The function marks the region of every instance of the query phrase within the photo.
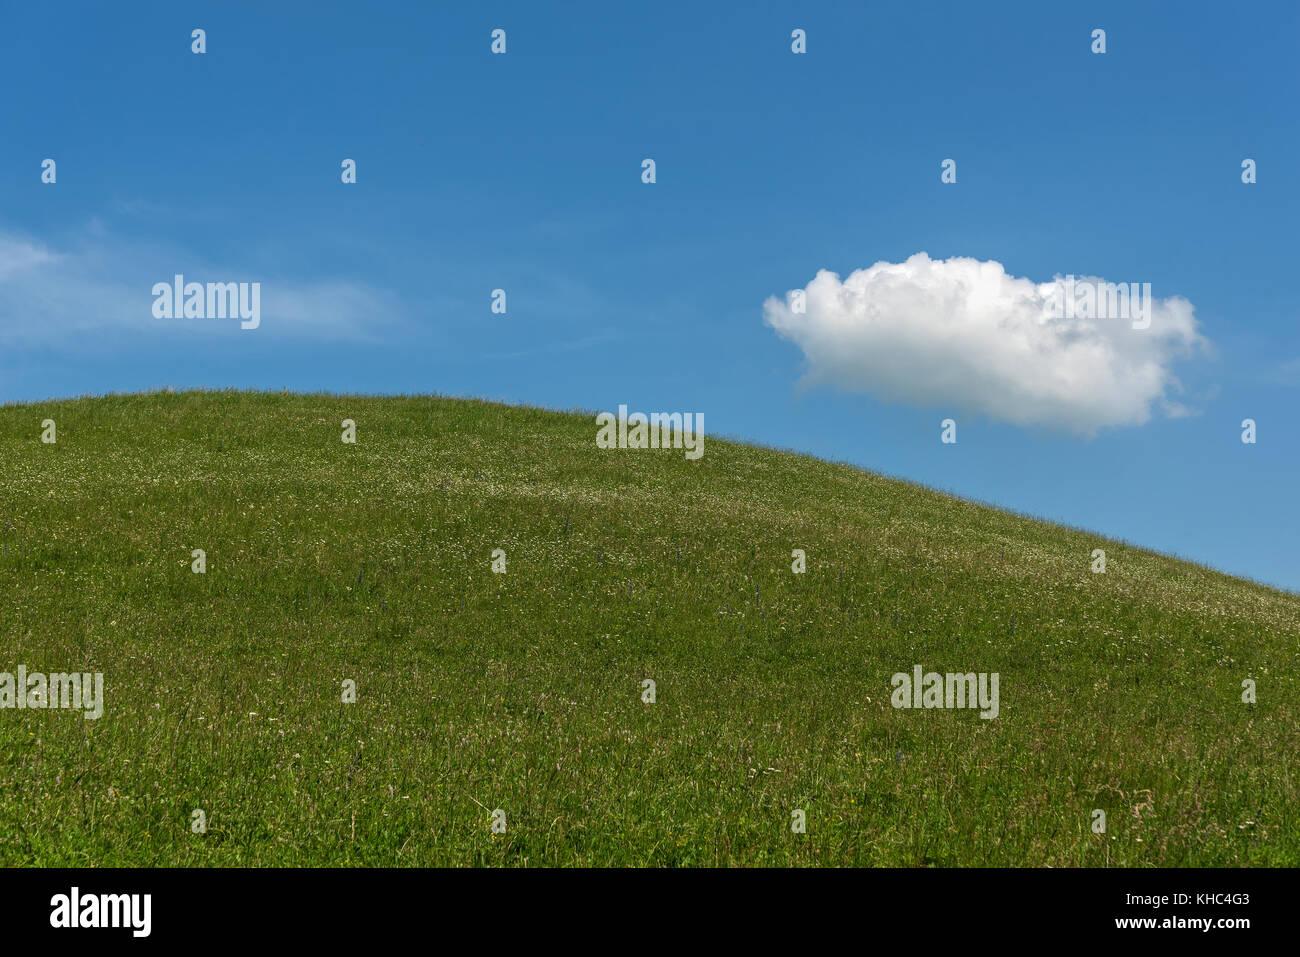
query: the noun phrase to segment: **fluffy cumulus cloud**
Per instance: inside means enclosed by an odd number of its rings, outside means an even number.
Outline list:
[[[1130,283],[1111,283],[1111,298],[1099,277],[1059,277],[1042,284],[1007,274],[1000,262],[964,258],[934,260],[920,252],[901,263],[878,262],[845,278],[822,269],[805,289],[789,291],[783,301],[773,297],[764,304],[765,323],[802,350],[807,360],[806,384],[834,386],[891,400],[960,411],[974,411],[1015,425],[1047,427],[1089,436],[1106,427],[1140,425],[1158,414],[1181,415],[1187,410],[1173,398],[1182,389],[1171,368],[1174,362],[1209,346],[1198,330],[1192,304],[1179,296],[1143,298],[1136,282],[1134,299],[1115,298],[1115,287],[1126,293]]]

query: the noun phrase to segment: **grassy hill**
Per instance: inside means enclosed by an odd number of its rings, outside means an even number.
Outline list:
[[[103,672],[104,716],[92,721],[71,710],[0,710],[0,865],[556,865],[1294,865],[1300,862],[1299,597],[1131,547],[806,457],[708,439],[698,462],[677,451],[597,450],[594,417],[449,399],[184,392],[0,407],[0,670]],[[937,672],[998,672],[1001,713],[892,708],[891,676],[919,665]],[[1107,550],[1106,574],[1089,572],[1096,547]],[[342,443],[342,419],[356,420],[357,444]],[[42,420],[56,420],[57,443],[41,443]],[[1258,703],[1242,703],[1242,680],[1257,682]],[[806,550],[807,573],[792,573],[794,548]],[[1093,809],[1106,811],[1106,834],[1092,833]],[[493,550],[506,551],[506,574],[492,573]],[[206,574],[192,572],[193,550],[206,551]],[[806,834],[791,831],[794,810],[806,812]],[[344,680],[356,681],[356,703],[342,702]],[[491,832],[494,810],[505,811],[506,833]],[[205,812],[207,833],[193,833],[194,810]],[[655,681],[655,703],[643,703],[643,680]]]

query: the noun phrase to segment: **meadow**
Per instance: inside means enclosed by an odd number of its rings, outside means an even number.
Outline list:
[[[102,672],[103,717],[55,708],[0,709],[0,864],[53,866],[550,865],[1231,866],[1300,864],[1300,597],[1087,533],[982,506],[840,464],[710,437],[696,462],[676,450],[597,449],[595,416],[450,399],[189,391],[0,406],[0,670]],[[893,708],[890,678],[919,664],[938,672],[998,672],[1000,711]],[[341,442],[343,419],[356,422],[356,444]],[[1106,550],[1106,573],[1091,572],[1095,548]],[[805,550],[806,573],[792,572],[792,550]],[[41,442],[44,420],[55,421],[57,442]]]

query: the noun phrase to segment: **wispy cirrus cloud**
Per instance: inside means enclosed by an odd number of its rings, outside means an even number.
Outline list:
[[[235,335],[241,332],[238,324],[212,320],[158,319],[153,314],[153,285],[183,274],[189,282],[261,282],[261,323],[256,335],[322,340],[375,340],[404,320],[406,311],[399,296],[366,283],[339,277],[313,278],[284,277],[256,264],[219,264],[177,245],[125,240],[110,233],[100,221],[93,220],[69,237],[55,243],[0,229],[0,345],[10,348],[39,347],[72,351],[146,337]]]

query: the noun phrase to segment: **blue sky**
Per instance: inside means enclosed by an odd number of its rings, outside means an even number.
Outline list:
[[[624,4],[510,4],[62,4],[11,8],[0,48],[0,308],[0,401],[173,386],[463,394],[560,407],[703,412],[707,431],[810,452],[1062,521],[1299,591],[1300,337],[1290,278],[1296,273],[1300,79],[1294,53],[1300,6],[1264,3],[1239,12],[1205,4],[882,3]],[[763,305],[829,270],[840,275],[921,253],[992,261],[1039,284],[1065,273],[1152,283],[1153,295],[1190,301],[1205,347],[1170,363],[1182,412],[1085,434],[1005,421],[958,402],[882,398],[866,380],[859,389],[809,384],[807,355],[765,322]],[[154,319],[151,286],[179,272],[198,280],[261,282],[262,327]],[[941,419],[959,421],[958,443],[939,443]],[[490,313],[492,289],[507,290],[507,315]],[[490,54],[490,32],[507,30],[507,54]],[[357,184],[340,183],[342,159],[357,160]],[[940,183],[942,159],[958,161],[958,182]],[[808,53],[791,53],[792,29],[807,30]],[[1242,419],[1257,420],[1258,443],[1241,443]],[[1240,162],[1256,160],[1259,182],[1242,184]],[[207,53],[191,53],[192,29],[207,30]],[[1107,53],[1090,52],[1092,29],[1106,29]],[[41,161],[56,159],[57,183],[41,183]],[[641,161],[655,159],[657,183],[641,183]]]

